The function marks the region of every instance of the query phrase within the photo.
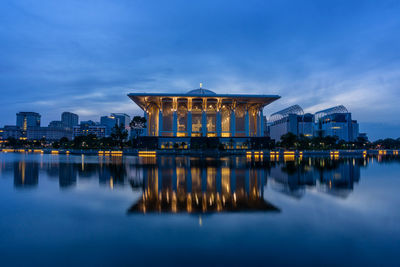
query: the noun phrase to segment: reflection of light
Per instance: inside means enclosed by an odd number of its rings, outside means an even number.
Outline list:
[[[113,181],[113,177],[111,177],[110,180],[110,187],[112,190],[114,186]]]
[[[192,210],[192,198],[190,193],[188,193],[187,198],[187,211],[190,213]]]
[[[139,151],[138,154],[139,157],[155,157],[156,155],[156,151]]]
[[[173,192],[172,197],[172,204],[171,202],[172,206],[172,212],[176,213],[177,211],[177,201],[176,192]]]
[[[82,154],[81,157],[81,168],[83,172],[84,169],[84,154]]]
[[[199,216],[199,225],[201,228],[202,224],[202,218],[203,217]]]

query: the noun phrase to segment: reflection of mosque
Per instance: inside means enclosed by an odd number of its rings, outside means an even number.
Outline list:
[[[208,158],[182,157],[171,157],[165,156],[150,158],[126,157],[87,157],[63,156],[59,155],[39,159],[26,156],[14,162],[1,162],[0,173],[13,172],[14,176],[14,186],[19,188],[37,186],[39,178],[44,174],[51,179],[58,179],[60,188],[75,187],[78,181],[93,179],[97,179],[100,185],[112,188],[116,186],[130,186],[135,190],[142,190],[142,195],[139,200],[132,205],[129,212],[201,212],[275,210],[278,209],[266,201],[264,195],[264,189],[266,185],[271,189],[296,198],[301,198],[305,193],[307,189],[314,188],[320,192],[325,193],[338,197],[347,197],[353,189],[354,183],[360,181],[360,167],[367,165],[370,158],[351,159],[307,158],[288,161],[271,161],[265,158],[256,160],[243,157],[229,157],[216,159]],[[379,158],[382,162],[386,158]],[[388,157],[387,160],[394,160]]]
[[[142,198],[130,208],[129,212],[209,212],[232,211],[279,211],[276,207],[264,200],[263,193],[266,175],[264,168],[251,168],[247,163],[246,158],[236,158],[233,160],[229,158],[223,158],[218,160],[209,158],[201,160],[197,158],[181,157],[161,157],[154,159],[157,163],[148,168],[144,169],[144,181]]]

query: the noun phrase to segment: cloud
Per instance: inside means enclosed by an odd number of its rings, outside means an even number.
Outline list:
[[[63,110],[75,111],[84,119],[95,119],[112,112],[141,113],[140,109],[125,95],[130,92],[174,92],[183,93],[198,86],[203,81],[204,87],[219,93],[238,93],[280,94],[282,98],[268,106],[264,113],[268,114],[297,103],[310,112],[340,104],[345,105],[362,124],[371,125],[375,123],[400,124],[399,112],[400,36],[398,36],[400,3],[382,1],[373,4],[365,1],[338,2],[290,1],[230,1],[229,5],[222,1],[203,1],[199,2],[175,1],[70,1],[59,3],[43,0],[40,5],[31,1],[3,1],[0,5],[4,13],[0,18],[0,88],[3,94],[0,100],[1,124],[15,123],[15,113],[21,110],[39,111],[44,121],[58,119]]]

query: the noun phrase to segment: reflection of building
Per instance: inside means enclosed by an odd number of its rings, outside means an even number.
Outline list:
[[[142,197],[139,201],[130,208],[129,212],[211,212],[234,211],[278,211],[278,209],[264,200],[263,191],[265,180],[264,168],[253,169],[246,165],[245,159],[238,159],[234,162],[229,159],[223,159],[220,164],[216,164],[216,161],[210,159],[205,161],[198,159],[166,157],[158,158],[157,164],[144,170],[144,189]]]
[[[21,160],[22,161],[14,162],[14,186],[17,187],[35,186],[38,184],[39,172],[39,166],[38,162]]]
[[[304,195],[307,186],[316,187],[319,191],[340,197],[347,197],[349,193],[353,190],[354,182],[358,182],[360,178],[360,163],[353,159],[344,159],[340,161],[320,158],[308,159],[308,163],[304,162],[301,163],[289,162],[283,165],[278,165],[270,169],[269,185],[275,190],[299,199]]]
[[[305,193],[306,186],[311,186],[315,185],[316,181],[310,168],[302,168],[302,166],[295,166],[294,162],[287,162],[284,166],[278,165],[270,169],[269,184],[273,189],[285,194],[292,196],[296,198],[301,198]]]
[[[77,181],[77,174],[78,170],[77,166],[68,162],[59,161],[59,184],[60,188],[66,188],[68,187],[75,186]]]
[[[319,173],[320,184],[317,188],[321,191],[332,195],[345,198],[353,191],[354,183],[359,181],[360,177],[360,165],[355,163],[355,158],[350,160],[354,162],[347,162],[347,164],[342,164],[338,165],[335,169],[326,169],[320,172]]]
[[[133,93],[128,95],[138,106],[144,110],[147,121],[147,129],[145,135],[151,136],[168,137],[248,137],[263,136],[264,131],[263,108],[280,97],[275,95],[249,95],[217,94],[209,90],[200,88],[189,92],[185,94],[174,94],[170,93],[164,94]]]
[[[305,114],[300,106],[296,105],[287,108],[282,110],[271,115],[270,119],[268,123],[268,131],[271,138],[276,141],[280,141],[282,135],[286,134],[290,132],[298,136],[303,135],[309,137],[313,136],[314,132],[313,130],[314,126],[313,120],[313,115],[309,113]]]

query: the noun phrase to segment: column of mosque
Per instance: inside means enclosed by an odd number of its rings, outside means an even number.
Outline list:
[[[202,135],[203,137],[207,136],[207,113],[206,115],[207,103],[206,98],[203,98],[202,107],[203,107],[202,110]]]
[[[221,105],[221,99],[218,99],[217,105],[216,122],[216,127],[217,137],[221,137],[222,126],[221,123],[222,125],[221,116],[221,111],[220,111],[222,103]]]
[[[250,136],[249,131],[249,110],[247,106],[245,109],[245,136],[248,137]]]
[[[173,136],[176,137],[177,135],[177,99],[175,98],[173,98]]]
[[[231,109],[230,120],[230,133],[231,137],[234,137],[235,135],[235,125],[236,119],[235,114],[236,110],[235,103],[232,103]]]
[[[192,131],[192,100],[190,97],[188,100],[187,122],[187,129],[188,135],[190,138]]]
[[[146,127],[144,131],[143,136],[147,136],[149,131],[149,125],[150,127],[149,123],[148,116],[149,118],[148,113],[146,108],[144,112],[144,117],[146,120]]]
[[[158,117],[159,115],[158,124],[158,136],[162,136],[163,125],[163,121],[162,104],[162,97],[160,100],[159,111]],[[149,123],[147,122],[146,122],[147,124]]]

